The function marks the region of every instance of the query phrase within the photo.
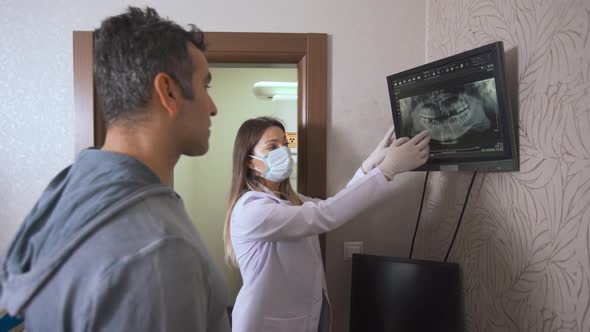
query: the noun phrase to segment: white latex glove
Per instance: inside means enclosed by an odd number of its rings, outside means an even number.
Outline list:
[[[378,165],[384,160],[385,156],[385,152],[386,148],[390,146],[394,138],[393,135],[394,131],[394,127],[391,127],[383,138],[379,143],[373,152],[363,162],[361,166],[361,170],[366,174]]]
[[[395,140],[385,151],[385,156],[383,161],[379,164],[378,168],[381,170],[388,180],[390,180],[396,175],[416,168],[422,165],[428,160],[429,154],[429,146],[428,144],[431,138],[427,131],[423,131],[411,139],[405,137]]]

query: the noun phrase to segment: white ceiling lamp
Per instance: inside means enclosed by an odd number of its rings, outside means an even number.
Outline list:
[[[260,98],[271,99],[275,96],[297,96],[297,82],[277,82],[265,81],[255,82],[252,89],[255,96]]]

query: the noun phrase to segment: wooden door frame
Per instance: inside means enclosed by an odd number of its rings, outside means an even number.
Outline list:
[[[327,90],[327,35],[316,33],[261,33],[239,32],[206,32],[205,37],[208,47],[205,55],[210,63],[246,63],[297,64],[298,74],[298,191],[307,196],[319,198],[326,198],[326,164]],[[76,156],[82,149],[93,146],[102,146],[106,132],[103,119],[95,101],[93,77],[93,59],[94,35],[92,31],[73,31],[73,54],[75,114],[75,150]],[[325,257],[325,236],[321,235],[322,257]]]

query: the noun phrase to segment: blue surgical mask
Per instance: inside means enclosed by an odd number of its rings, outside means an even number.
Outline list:
[[[290,150],[287,146],[283,146],[274,150],[270,152],[265,156],[261,158],[256,156],[250,155],[250,157],[263,161],[267,169],[263,172],[256,170],[261,173],[260,176],[270,181],[277,182],[281,182],[286,179],[291,175],[293,166],[293,161]]]

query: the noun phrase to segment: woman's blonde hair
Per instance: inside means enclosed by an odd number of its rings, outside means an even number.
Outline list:
[[[231,183],[228,207],[225,220],[224,229],[225,259],[227,264],[237,266],[237,258],[231,240],[231,214],[236,203],[243,194],[249,191],[262,191],[264,179],[260,177],[258,173],[249,167],[252,158],[249,156],[254,154],[253,150],[267,129],[273,127],[278,127],[285,133],[285,127],[280,120],[270,117],[258,117],[244,122],[239,129],[234,143],[232,179]],[[281,198],[289,201],[294,205],[301,205],[302,202],[299,196],[293,189],[288,178],[279,183],[279,192],[274,193]]]

